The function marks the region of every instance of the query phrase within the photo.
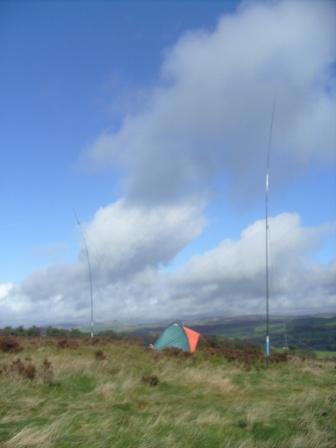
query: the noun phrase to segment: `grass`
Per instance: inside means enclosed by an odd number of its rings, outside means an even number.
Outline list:
[[[161,355],[131,343],[102,341],[96,345],[82,342],[77,348],[60,348],[53,340],[26,340],[21,353],[0,353],[0,366],[9,366],[18,356],[24,364],[31,363],[36,367],[36,375],[32,380],[16,372],[0,374],[0,446],[4,448],[27,448],[32,447],[55,448],[89,447],[142,448],[213,448],[290,448],[335,448],[336,444],[336,379],[335,360],[303,359],[296,357],[285,362],[270,366],[268,370],[257,364],[248,369],[236,362],[229,362],[219,355],[209,356],[203,352],[187,357]],[[158,383],[142,380],[153,376],[158,379]],[[95,355],[98,349],[102,350],[106,358]],[[52,369],[52,375],[46,375],[46,368]]]
[[[334,351],[314,351],[315,354],[318,359],[335,359],[336,361],[336,352]]]

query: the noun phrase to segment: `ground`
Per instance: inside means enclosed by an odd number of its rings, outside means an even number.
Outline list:
[[[94,448],[163,448],[167,447],[224,448],[295,448],[336,448],[336,360],[305,359],[293,355],[288,361],[272,364],[266,370],[262,362],[245,364],[240,361],[229,361],[217,353],[209,354],[204,350],[186,358],[177,353],[159,354],[132,342],[99,340],[92,344],[88,341],[62,342],[47,338],[20,340],[23,350],[16,353],[0,351],[0,446],[4,448],[44,447],[49,448],[89,447]]]

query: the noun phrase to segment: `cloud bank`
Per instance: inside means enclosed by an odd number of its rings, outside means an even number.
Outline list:
[[[87,231],[87,236],[97,226],[105,234],[102,252],[97,248],[92,253],[95,293],[95,318],[101,321],[108,319],[145,320],[152,318],[169,318],[225,314],[232,315],[263,312],[265,283],[264,240],[264,220],[259,220],[243,230],[238,240],[223,240],[217,247],[193,257],[179,270],[173,273],[162,272],[159,268],[160,264],[167,260],[167,253],[164,247],[161,253],[151,246],[143,247],[143,241],[151,241],[152,227],[143,228],[137,233],[138,225],[144,218],[137,209],[133,223],[128,222],[129,231],[133,236],[132,243],[118,251],[114,242],[116,228],[109,225],[111,219],[124,216],[123,203],[117,203],[114,208],[108,207],[99,211]],[[322,304],[325,311],[334,309],[336,301],[336,262],[322,266],[311,260],[308,255],[322,244],[326,237],[335,231],[335,224],[309,228],[302,226],[298,214],[283,213],[271,219],[271,312],[276,313],[298,313],[321,310]],[[55,267],[35,273],[18,287],[12,287],[2,302],[2,309],[8,320],[19,322],[36,322],[36,317],[45,322],[70,322],[79,323],[87,321],[89,301],[86,259],[80,256],[78,262],[73,266]],[[186,220],[185,209],[171,210],[166,211],[175,214],[173,227],[168,219],[167,227],[162,221],[159,241],[167,244],[167,234],[174,240],[174,234],[186,231],[184,245],[190,239],[192,231],[198,233],[202,224],[192,210]],[[137,257],[144,256],[143,263],[139,263]],[[159,215],[152,218],[155,222]],[[105,269],[99,263],[106,265]]]

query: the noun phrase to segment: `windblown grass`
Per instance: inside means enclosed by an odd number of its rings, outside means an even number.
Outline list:
[[[202,352],[190,357],[159,355],[132,343],[103,341],[97,343],[81,342],[72,346],[47,340],[20,340],[23,349],[20,353],[0,352],[0,446],[4,448],[70,448],[74,447],[107,448],[180,448],[253,448],[336,448],[336,361],[291,359],[273,365],[267,370],[259,363],[247,366],[236,361],[229,362],[216,353],[212,357]],[[37,370],[34,378],[10,373],[9,366],[18,358],[26,365],[33,365]],[[155,376],[158,382],[143,380]],[[97,356],[97,350],[102,350],[104,356]]]

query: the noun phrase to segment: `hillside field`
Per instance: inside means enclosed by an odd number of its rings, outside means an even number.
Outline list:
[[[22,350],[15,352],[0,351],[0,447],[5,448],[24,448],[28,447],[59,448],[85,447],[96,448],[191,448],[336,448],[336,360],[302,358],[294,356],[265,368],[262,359],[237,358],[230,361],[219,352],[205,348],[189,357],[177,352],[157,353],[131,341],[113,341],[103,338],[93,340],[62,340],[54,338],[17,338]]]

